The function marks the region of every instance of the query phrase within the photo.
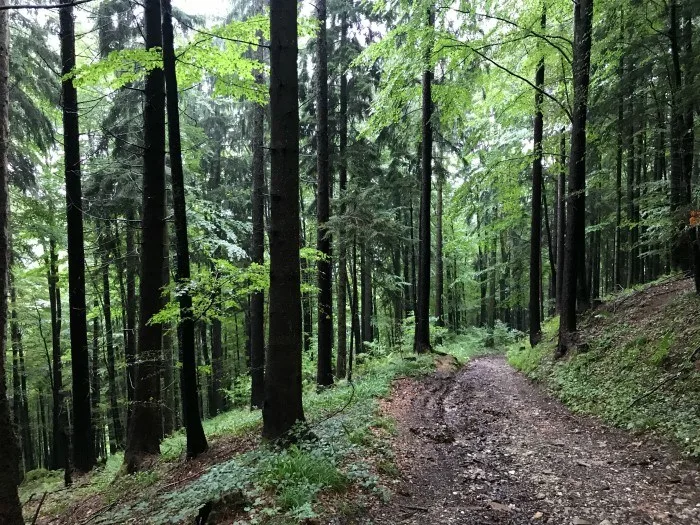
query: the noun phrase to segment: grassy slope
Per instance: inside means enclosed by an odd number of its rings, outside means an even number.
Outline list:
[[[77,481],[72,488],[63,491],[61,473],[35,472],[30,474],[20,490],[23,502],[36,495],[24,511],[30,520],[41,494],[49,492],[38,523],[47,523],[57,516],[69,523],[88,521],[97,524],[124,523],[128,520],[151,524],[190,522],[204,503],[224,499],[221,511],[230,519],[248,523],[295,523],[318,514],[337,514],[361,512],[362,498],[386,497],[389,491],[380,483],[380,476],[396,471],[387,441],[394,425],[377,411],[378,399],[389,394],[392,381],[399,376],[414,376],[429,373],[434,369],[434,357],[385,352],[377,349],[372,356],[364,353],[358,361],[354,386],[343,381],[331,389],[317,393],[312,384],[307,385],[304,397],[305,413],[318,442],[284,451],[273,450],[259,443],[260,413],[238,408],[203,423],[212,448],[201,459],[183,463],[184,437],[181,432],[164,440],[161,446],[162,456],[152,470],[132,476],[120,475],[122,454],[113,455],[103,467]],[[484,351],[485,331],[476,329],[460,336],[446,335],[439,350],[452,355],[461,363]],[[361,495],[360,499],[335,498],[328,495],[349,489]],[[512,335],[501,328],[497,334],[500,346],[512,340]],[[340,500],[344,508],[337,508]]]
[[[509,362],[532,378],[541,382],[574,411],[596,415],[615,425],[632,430],[652,432],[675,440],[690,455],[700,458],[700,356],[697,350],[700,346],[700,299],[693,291],[691,281],[667,279],[614,297],[585,316],[579,327],[587,350],[556,362],[551,358],[555,349],[558,319],[546,323],[543,342],[533,349],[524,342],[512,346],[508,354]]]

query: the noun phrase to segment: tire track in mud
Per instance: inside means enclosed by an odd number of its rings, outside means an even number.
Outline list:
[[[579,525],[700,524],[700,478],[696,464],[684,461],[668,445],[651,441],[645,442],[622,431],[608,428],[593,418],[574,416],[564,407],[507,365],[501,355],[478,358],[456,373],[440,372],[423,381],[405,379],[397,382],[394,393],[382,408],[398,421],[398,435],[394,441],[396,462],[402,474],[394,489],[394,496],[389,503],[372,510],[369,519],[371,523],[442,524],[515,524],[546,523]]]

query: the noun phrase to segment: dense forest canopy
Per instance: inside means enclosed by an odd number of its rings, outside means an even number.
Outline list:
[[[302,397],[309,384],[324,388],[353,378],[354,365],[365,356],[410,351],[427,353],[447,335],[473,326],[529,332],[532,346],[540,342],[543,319],[561,314],[557,357],[578,349],[577,315],[612,293],[679,271],[700,276],[696,129],[699,4],[693,0],[463,0],[441,4],[432,0],[358,0],[189,2],[164,0],[53,0],[25,5],[0,0],[0,333],[0,427],[0,462],[0,522],[18,524],[16,487],[26,473],[39,468],[84,473],[108,457],[123,453],[128,472],[146,469],[164,437],[186,428],[188,458],[199,456],[209,446],[200,421],[236,407],[262,408],[264,437],[294,441],[304,416]]]

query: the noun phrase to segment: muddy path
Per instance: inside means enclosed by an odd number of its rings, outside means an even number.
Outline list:
[[[394,452],[401,475],[393,489],[394,496],[388,504],[373,509],[369,520],[374,523],[450,524],[518,524],[545,523],[577,525],[700,524],[700,477],[697,464],[685,461],[669,446],[606,427],[595,419],[573,415],[567,409],[510,367],[500,355],[476,359],[458,372],[439,372],[427,381],[401,380],[396,384],[394,394],[384,405],[384,410],[398,421],[398,435],[394,441]]]

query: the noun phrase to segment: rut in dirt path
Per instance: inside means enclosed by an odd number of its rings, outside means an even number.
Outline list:
[[[374,510],[371,517],[373,523],[404,523],[427,524],[459,523],[480,525],[546,523],[579,525],[700,524],[700,478],[697,465],[683,460],[667,445],[651,442],[605,426],[593,418],[574,416],[564,407],[511,368],[500,355],[478,358],[456,373],[439,373],[426,381],[402,380],[397,383],[394,394],[384,406],[385,411],[397,419],[399,432],[394,445],[397,463],[402,475],[391,502]]]

